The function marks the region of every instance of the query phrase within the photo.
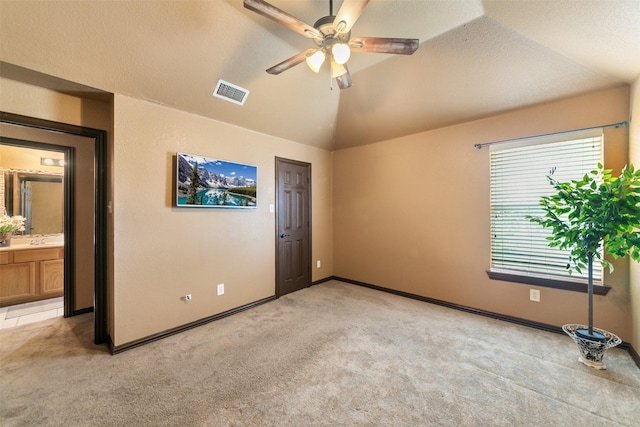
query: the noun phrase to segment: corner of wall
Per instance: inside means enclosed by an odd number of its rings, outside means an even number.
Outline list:
[[[629,138],[629,163],[640,168],[640,74],[631,86],[630,99],[630,115]],[[632,333],[631,344],[636,352],[640,351],[640,263],[632,261],[630,261],[630,287],[631,301],[632,323]]]

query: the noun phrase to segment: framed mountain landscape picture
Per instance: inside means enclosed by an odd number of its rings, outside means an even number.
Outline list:
[[[202,207],[247,209],[256,208],[257,202],[257,167],[249,165],[204,157],[196,155],[181,153],[176,153],[176,207]]]

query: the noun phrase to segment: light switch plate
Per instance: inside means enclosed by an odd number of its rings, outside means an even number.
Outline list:
[[[530,301],[536,302],[540,302],[540,290],[536,289],[530,289]]]

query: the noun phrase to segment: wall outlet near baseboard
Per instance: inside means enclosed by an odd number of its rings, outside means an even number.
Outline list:
[[[536,289],[530,289],[530,301],[536,302],[540,302],[540,290]]]
[[[217,287],[217,295],[219,296],[224,294],[224,284],[218,284]]]
[[[184,299],[185,302],[187,302],[191,300],[192,299],[192,295],[190,294],[186,294],[188,295],[185,295],[183,299]]]
[[[321,268],[321,261],[319,260],[317,260],[317,268]]]

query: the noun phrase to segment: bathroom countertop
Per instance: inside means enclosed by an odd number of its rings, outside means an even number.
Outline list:
[[[47,242],[42,244],[33,245],[29,243],[24,243],[12,244],[7,247],[0,247],[0,252],[5,251],[29,250],[43,249],[61,247],[65,246],[63,242]]]

